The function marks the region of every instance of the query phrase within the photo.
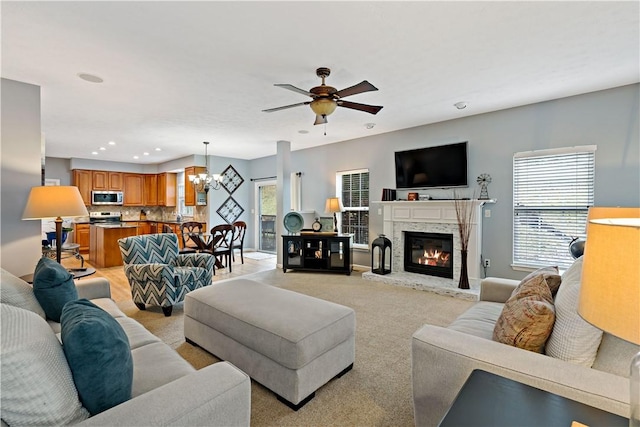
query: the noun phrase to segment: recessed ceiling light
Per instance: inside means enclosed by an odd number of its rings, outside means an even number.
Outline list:
[[[133,159],[139,159],[139,156],[135,155],[134,154]]]
[[[114,146],[112,145],[116,145],[117,144],[113,141],[109,141],[108,144]]]
[[[455,107],[460,110],[465,109],[467,106],[466,102],[458,102],[454,104]]]
[[[310,132],[306,130],[299,130],[298,133],[301,134],[307,134]]]
[[[78,77],[86,81],[93,83],[102,83],[104,80],[98,76],[86,73],[80,73],[79,72]]]
[[[100,151],[104,151],[107,149],[104,147],[100,147],[99,149]]]
[[[96,151],[94,151],[90,153],[93,155],[98,155],[98,152]]]
[[[148,152],[144,152],[143,154],[144,156],[148,156],[150,154]]]
[[[161,151],[161,148],[155,148],[155,151]]]
[[[374,128],[376,124],[374,123],[366,123],[365,125],[366,129],[372,129]]]

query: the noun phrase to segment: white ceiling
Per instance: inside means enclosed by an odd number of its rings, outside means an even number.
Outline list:
[[[276,154],[276,140],[290,140],[294,150],[639,82],[639,2],[282,2],[2,2],[2,77],[42,86],[42,122],[47,156],[145,163],[156,163],[204,152],[202,141],[210,141],[209,154],[246,159]],[[321,83],[314,70],[321,65],[333,69],[326,83],[340,90],[366,79],[380,90],[348,97],[349,101],[385,106],[376,116],[339,107],[329,118],[328,126],[313,126],[314,116],[308,105],[267,114],[261,110],[310,100],[301,94],[275,87],[273,83],[288,83],[306,90]],[[105,80],[100,85],[77,78],[79,73],[95,74]],[[458,111],[452,104],[463,100],[468,108]],[[365,123],[376,123],[374,129],[366,129]],[[107,149],[92,156],[101,146]]]

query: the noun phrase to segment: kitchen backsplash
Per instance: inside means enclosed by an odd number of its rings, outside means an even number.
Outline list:
[[[87,206],[88,212],[118,212],[122,215],[122,219],[127,221],[145,219],[149,221],[177,221],[178,212],[175,207],[157,207],[159,206],[145,207],[117,206]],[[194,218],[184,217],[182,219],[206,222],[207,214],[207,206],[196,206],[194,209]],[[85,218],[78,218],[77,221],[81,221]],[[143,216],[142,212],[146,213],[146,218]]]

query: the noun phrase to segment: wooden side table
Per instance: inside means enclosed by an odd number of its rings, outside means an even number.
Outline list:
[[[574,420],[588,426],[628,427],[629,423],[628,419],[581,403],[555,394],[551,393],[481,370],[474,370],[461,389],[458,395],[439,425],[451,427],[471,426],[475,427],[488,426],[547,426],[570,427]]]

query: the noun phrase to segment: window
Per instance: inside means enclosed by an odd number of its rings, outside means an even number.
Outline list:
[[[358,248],[368,248],[369,240],[369,171],[365,169],[352,171],[338,172],[336,176],[336,195],[341,198],[345,210],[340,216],[340,232],[346,234],[354,234],[354,247]]]
[[[594,204],[595,157],[596,145],[516,153],[513,159],[513,266],[536,267],[555,265],[561,268],[568,268],[573,261],[568,249],[570,243],[574,237],[585,237],[588,208]]]

